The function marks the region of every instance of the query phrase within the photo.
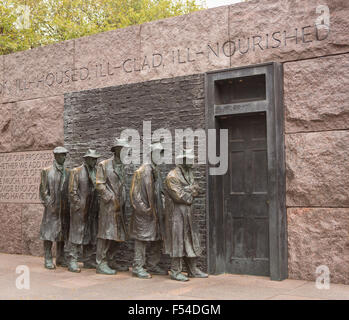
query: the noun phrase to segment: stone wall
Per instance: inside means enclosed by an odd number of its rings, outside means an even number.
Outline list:
[[[65,110],[64,117],[65,145],[70,152],[68,163],[71,167],[81,165],[83,156],[88,148],[94,148],[103,156],[101,160],[113,156],[109,149],[115,138],[120,137],[121,131],[128,128],[135,129],[142,135],[143,129],[143,121],[151,121],[152,132],[157,129],[165,128],[171,131],[173,138],[175,129],[205,129],[204,86],[204,75],[202,74],[139,83],[78,92],[65,95]],[[195,200],[194,209],[195,225],[199,231],[202,246],[206,249],[206,218],[205,191]],[[133,257],[133,242],[129,241],[123,245],[120,259],[131,264]],[[206,191],[205,165],[197,165],[194,174],[202,189]],[[133,173],[139,166],[135,165],[127,165],[127,187],[128,195]],[[174,166],[161,164],[162,177],[165,178],[167,174]],[[206,269],[206,251],[205,249],[199,263]],[[130,202],[127,202],[126,214],[128,223],[131,213]]]
[[[3,56],[0,60],[0,103],[12,102],[57,96],[70,92],[144,81],[199,73],[232,67],[272,61],[283,62],[348,52],[349,48],[348,40],[349,22],[347,18],[349,10],[349,3],[345,0],[253,0],[247,2],[200,11],[187,15],[152,22],[47,46]],[[330,10],[330,32],[314,26],[321,13],[316,13],[317,6],[327,4]]]
[[[330,266],[333,282],[348,283],[348,210],[348,188],[345,184],[348,179],[347,155],[348,151],[348,85],[349,21],[349,2],[345,0],[253,0],[246,2],[197,12],[187,15],[103,33],[0,57],[0,153],[47,150],[64,143],[63,126],[64,94],[79,91],[203,73],[208,71],[272,61],[284,62],[285,90],[285,114],[289,256],[290,278],[314,279],[316,266],[320,263]],[[0,205],[0,250],[4,252],[42,255],[41,244],[37,237],[42,214],[42,205],[34,203],[2,203]],[[316,28],[315,23],[320,14],[315,11],[318,5],[328,5],[330,12],[330,34],[323,28]],[[121,115],[127,111],[120,110]]]
[[[290,278],[314,280],[316,268],[321,265],[327,265],[331,273],[331,281],[349,284],[349,161],[349,90],[349,54],[293,62],[284,64],[284,90],[286,145],[286,161],[288,233],[289,273]]]

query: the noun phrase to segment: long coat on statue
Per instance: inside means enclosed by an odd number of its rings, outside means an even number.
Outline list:
[[[54,161],[53,165],[42,170],[41,173],[40,192],[39,193],[41,202],[42,202],[45,208],[40,229],[40,240],[59,241],[65,241],[68,239],[69,227],[69,199],[68,194],[69,170],[63,166],[60,165]]]
[[[114,158],[110,158],[99,163],[97,168],[96,187],[99,195],[100,207],[99,212],[98,231],[97,238],[119,241],[125,241],[127,237],[127,233],[125,225],[125,211],[126,197],[125,174],[123,165],[115,163]]]
[[[98,224],[98,203],[97,192],[95,188],[96,176],[96,169],[89,170],[85,164],[73,169],[71,172],[69,187],[70,207],[70,224],[69,241],[75,244],[96,244],[96,240]]]
[[[169,172],[165,180],[165,220],[166,236],[164,240],[165,248],[165,253],[170,255],[172,257],[196,257],[200,255],[202,250],[200,246],[199,238],[198,234],[194,228],[193,221],[193,210],[192,206],[193,200],[196,195],[198,187],[194,179],[192,169],[186,175],[180,165]]]
[[[130,199],[133,210],[130,222],[130,238],[142,241],[156,241],[162,239],[163,212],[162,193],[163,191],[161,174],[158,168],[149,164],[143,164],[135,171],[133,176],[130,193]]]

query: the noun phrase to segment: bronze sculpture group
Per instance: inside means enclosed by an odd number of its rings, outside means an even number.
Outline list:
[[[151,278],[152,274],[167,275],[168,271],[159,266],[161,251],[171,257],[170,277],[174,280],[185,281],[190,277],[206,278],[208,275],[200,270],[195,264],[202,251],[197,233],[193,227],[193,200],[199,193],[199,187],[194,179],[191,161],[194,157],[192,150],[185,150],[177,159],[182,159],[163,181],[155,158],[164,151],[161,142],[153,142],[150,147],[149,163],[144,163],[134,172],[130,190],[130,201],[132,212],[128,230],[125,222],[126,188],[125,169],[120,157],[121,150],[128,147],[127,140],[117,139],[111,148],[114,156],[97,164],[97,159],[101,156],[94,150],[88,150],[84,157],[84,164],[69,171],[64,165],[68,150],[63,147],[54,148],[54,161],[52,166],[41,171],[40,198],[45,208],[40,231],[40,239],[44,241],[44,254],[45,268],[55,269],[52,256],[52,244],[56,241],[56,266],[68,267],[70,272],[81,272],[78,262],[79,250],[81,250],[81,260],[84,268],[95,268],[97,273],[111,275],[116,273],[115,266],[109,257],[115,255],[116,245],[129,239],[134,239],[134,258],[132,266],[132,274],[138,278],[147,279]],[[187,265],[188,277],[182,274],[182,266],[183,262]],[[68,248],[69,254],[65,255],[64,248]]]

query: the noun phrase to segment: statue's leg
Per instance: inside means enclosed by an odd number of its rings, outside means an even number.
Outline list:
[[[107,254],[110,247],[111,241],[112,240],[98,238],[97,241],[96,264],[97,263],[96,273],[109,275],[113,275],[116,274],[116,271],[108,266],[107,258]]]
[[[108,261],[114,261],[116,257],[117,251],[117,242],[115,241],[111,241],[109,249],[107,255]]]
[[[151,274],[162,275],[167,275],[168,271],[163,269],[159,266],[160,258],[161,260],[161,255],[162,241],[152,241],[151,243],[150,241],[150,246],[148,255],[147,264],[148,268],[147,269]]]
[[[93,269],[94,269],[97,267],[96,260],[96,246],[91,244],[85,244],[87,245],[83,245],[83,258],[84,268]]]
[[[171,260],[171,268],[170,273],[171,279],[179,281],[187,281],[189,280],[185,275],[181,273],[182,271],[182,258],[180,257],[173,257]]]
[[[68,265],[65,258],[64,245],[65,244],[64,241],[57,241],[56,244],[56,265],[59,266],[63,267],[67,267]]]
[[[44,254],[45,264],[44,262],[45,268],[50,269],[55,269],[55,265],[53,263],[52,252],[52,248],[53,242],[48,240],[44,240]]]
[[[129,271],[129,267],[128,264],[123,263],[117,260],[118,259],[118,255],[120,252],[120,248],[121,242],[116,241],[112,241],[111,243],[107,257],[108,257],[108,264],[111,268],[116,270],[117,271]]]
[[[188,268],[188,276],[192,278],[207,278],[208,276],[209,275],[205,273],[200,270],[197,266],[197,257],[193,257],[189,258],[190,257],[185,257],[184,259]]]
[[[81,270],[78,265],[78,259],[79,245],[77,244],[71,243],[69,255],[69,264],[68,269],[69,271],[78,273],[82,271]]]
[[[138,277],[140,278],[147,279],[151,278],[151,275],[145,270],[144,270],[146,251],[146,243],[145,241],[135,240],[134,243],[134,258],[132,270],[133,275]]]

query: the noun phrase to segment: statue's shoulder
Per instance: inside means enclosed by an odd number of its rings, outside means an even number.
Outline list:
[[[110,158],[105,160],[104,160],[100,162],[99,162],[97,166],[105,167],[111,164],[113,159],[114,158]]]
[[[42,172],[46,173],[50,172],[53,168],[53,165],[46,167],[42,169]]]
[[[151,172],[152,170],[151,165],[146,163],[144,164],[142,164],[135,172],[139,173],[140,174],[144,174],[148,172]]]
[[[169,172],[166,177],[166,179],[174,178],[178,178],[178,176],[180,173],[180,169],[177,167],[176,167],[171,170]]]
[[[77,167],[76,167],[72,169],[71,170],[72,173],[74,174],[78,174],[79,173],[83,170],[84,166],[82,165]]]

